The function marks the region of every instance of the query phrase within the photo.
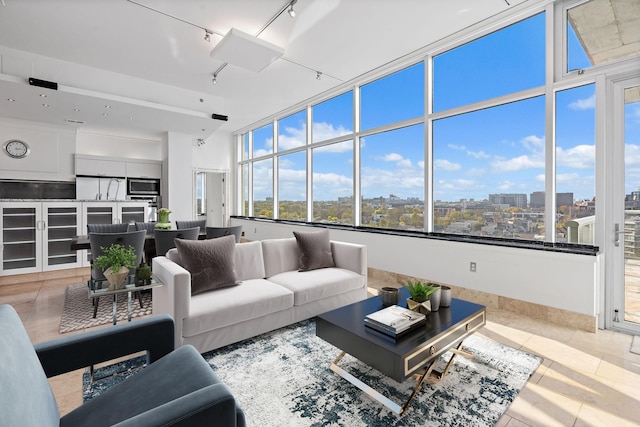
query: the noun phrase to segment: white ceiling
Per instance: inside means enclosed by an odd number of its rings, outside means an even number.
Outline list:
[[[295,4],[296,18],[291,18],[285,11],[258,37],[285,49],[285,55],[257,74],[229,64],[219,74],[216,85],[212,84],[212,75],[223,63],[210,57],[210,51],[232,27],[254,35],[276,14],[288,5],[288,0],[135,0],[146,8],[127,0],[0,0],[0,116],[78,127],[82,130],[156,135],[170,130],[207,138],[215,129],[232,132],[319,94],[525,1],[521,0],[501,0],[300,0]],[[56,82],[60,85],[58,92],[27,85],[28,76]],[[227,122],[210,119],[212,113],[230,116]],[[204,40],[205,31],[198,26],[212,30],[211,43]],[[316,70],[323,73],[321,80],[316,80]]]

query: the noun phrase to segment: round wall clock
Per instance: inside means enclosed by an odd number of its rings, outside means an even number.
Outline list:
[[[30,146],[25,142],[20,140],[14,139],[15,140],[10,140],[5,143],[3,147],[4,152],[9,156],[13,158],[24,158],[28,156],[30,152]]]

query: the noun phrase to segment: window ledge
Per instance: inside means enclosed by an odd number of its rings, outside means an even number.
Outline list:
[[[599,247],[588,245],[534,241],[517,239],[485,237],[479,236],[470,236],[440,233],[426,232],[403,230],[396,230],[337,224],[284,220],[239,216],[230,216],[234,219],[250,220],[260,222],[296,225],[318,227],[351,231],[400,236],[476,244],[545,251],[594,256],[599,254]]]

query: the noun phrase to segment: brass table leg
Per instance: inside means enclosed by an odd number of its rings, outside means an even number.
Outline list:
[[[343,351],[330,365],[329,368],[336,373],[364,392],[372,398],[385,406],[398,415],[403,415],[410,405],[421,388],[423,383],[426,381],[432,384],[436,384],[447,374],[457,355],[460,355],[469,358],[473,358],[473,354],[465,350],[461,350],[462,341],[454,348],[449,349],[453,354],[442,372],[434,370],[436,359],[425,369],[423,373],[415,375],[416,384],[410,396],[406,402],[402,407],[337,365],[347,353]]]

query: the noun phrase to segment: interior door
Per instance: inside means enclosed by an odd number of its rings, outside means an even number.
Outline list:
[[[615,166],[610,177],[614,194],[613,199],[613,223],[610,229],[613,233],[613,245],[609,265],[613,273],[611,327],[640,335],[640,77],[637,77],[613,83],[613,95],[612,121],[613,129],[613,162]]]

